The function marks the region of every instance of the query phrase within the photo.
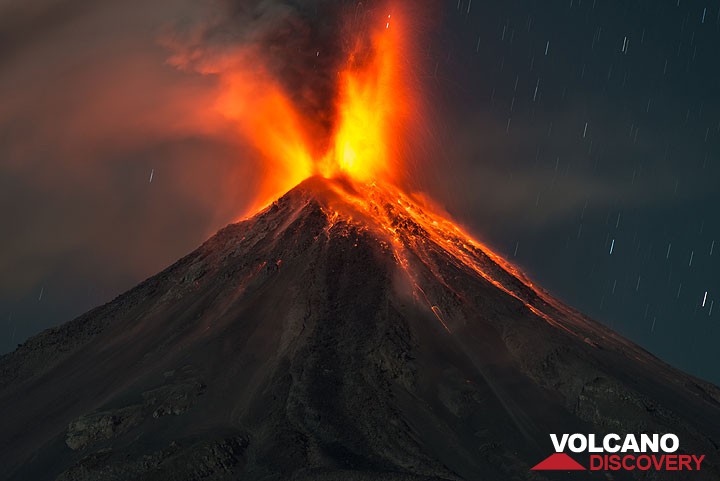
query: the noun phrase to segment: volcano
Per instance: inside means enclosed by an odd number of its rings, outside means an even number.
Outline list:
[[[423,202],[389,187],[313,176],[253,217],[224,228],[191,254],[107,304],[33,338],[0,359],[0,478],[10,480],[472,480],[555,479],[530,469],[553,452],[548,433],[676,433],[683,452],[707,455],[701,471],[688,473],[688,479],[720,479],[720,389],[678,371],[599,324],[560,303]],[[628,478],[665,479],[665,472],[624,473]]]

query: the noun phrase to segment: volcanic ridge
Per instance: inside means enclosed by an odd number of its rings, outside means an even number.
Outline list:
[[[225,227],[191,254],[105,305],[32,338],[0,360],[0,480],[217,480],[470,480],[557,479],[529,469],[553,453],[548,433],[675,433],[681,441],[681,451],[706,454],[702,472],[675,473],[673,479],[720,480],[720,389],[672,368],[610,330],[559,302],[423,201],[387,185],[311,177],[251,218]],[[664,472],[617,473],[613,479],[667,479]],[[562,479],[587,479],[587,472],[563,475]]]

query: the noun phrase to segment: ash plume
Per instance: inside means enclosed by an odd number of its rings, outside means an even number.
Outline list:
[[[347,46],[344,40],[348,15],[362,15],[370,6],[346,0],[281,1],[277,0],[236,1],[224,0],[214,15],[195,24],[177,25],[166,33],[162,41],[172,52],[169,62],[179,68],[210,74],[222,75],[233,68],[254,71],[264,70],[273,79],[277,80],[304,119],[312,119],[322,138],[326,137],[332,127],[337,85],[337,72],[345,58]]]

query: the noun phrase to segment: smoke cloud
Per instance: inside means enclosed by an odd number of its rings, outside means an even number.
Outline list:
[[[237,71],[266,76],[270,79],[277,79],[303,117],[316,120],[326,131],[331,126],[333,111],[332,101],[335,97],[336,73],[343,48],[340,41],[342,27],[341,14],[351,2],[319,0],[305,2],[261,1],[251,2],[220,2],[217,12],[199,22],[188,25],[177,24],[167,30],[162,38],[162,44],[172,51],[169,63],[183,70],[222,76]]]
[[[3,232],[0,248],[0,308],[9,334],[2,350],[47,324],[65,320],[108,298],[176,260],[224,225],[246,212],[261,185],[264,171],[258,150],[239,135],[237,121],[217,106],[226,91],[227,74],[241,71],[262,87],[272,88],[271,80],[288,95],[303,118],[317,119],[312,129],[320,140],[332,124],[335,73],[343,48],[344,16],[351,1],[221,1],[200,3],[187,0],[129,1],[46,0],[38,2],[0,2],[0,177],[0,222]]]

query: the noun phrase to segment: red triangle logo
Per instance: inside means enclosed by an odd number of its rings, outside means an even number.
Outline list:
[[[545,471],[551,470],[560,471],[575,471],[586,470],[586,468],[564,453],[555,453],[550,456],[536,465],[530,470]]]

